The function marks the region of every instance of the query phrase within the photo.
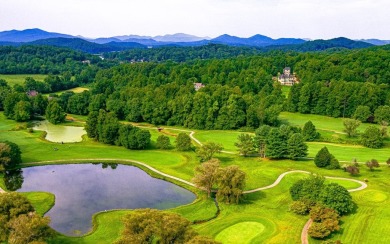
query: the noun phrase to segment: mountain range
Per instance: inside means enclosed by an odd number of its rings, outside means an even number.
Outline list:
[[[199,37],[182,33],[154,37],[148,36],[128,35],[98,38],[94,39],[52,32],[48,32],[40,29],[28,29],[20,31],[14,30],[0,32],[0,46],[9,45],[17,46],[24,45],[45,45],[66,47],[90,53],[98,53],[124,50],[134,48],[142,48],[164,46],[201,46],[209,44],[221,44],[231,46],[245,46],[258,48],[287,50],[310,51],[324,50],[330,48],[347,48],[349,49],[369,47],[373,45],[385,45],[390,43],[390,41],[374,39],[358,40],[357,41],[344,38],[338,38],[327,40],[320,40],[308,41],[304,39],[292,38],[283,38],[275,39],[259,34],[246,38],[237,37],[225,34],[215,38],[203,37]]]

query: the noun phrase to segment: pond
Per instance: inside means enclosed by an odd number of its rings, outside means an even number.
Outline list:
[[[172,183],[151,177],[147,173],[136,167],[123,165],[107,164],[70,164],[66,165],[56,165],[32,167],[23,169],[22,173],[24,180],[22,186],[18,191],[22,192],[35,191],[45,191],[55,194],[55,206],[44,216],[50,216],[51,220],[50,226],[61,233],[69,235],[78,235],[88,233],[92,228],[92,217],[95,213],[112,209],[131,209],[144,208],[167,209],[190,203],[195,200],[196,196],[191,192]]]
[[[86,134],[86,133],[83,127],[67,126],[59,125],[55,125],[51,123],[46,120],[42,121],[40,121],[37,125],[32,128],[35,130],[47,131],[46,140],[49,140],[48,141],[61,143],[78,142],[82,141],[82,135]]]

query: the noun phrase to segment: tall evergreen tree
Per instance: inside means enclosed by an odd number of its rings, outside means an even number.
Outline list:
[[[302,133],[303,136],[306,141],[312,141],[318,138],[319,137],[319,133],[316,131],[316,127],[314,125],[311,121],[307,121],[309,122],[306,122],[303,128]]]
[[[279,158],[283,158],[287,157],[287,141],[284,136],[280,131],[278,128],[272,128],[269,133],[266,142],[266,156],[270,158],[275,158],[275,159]]]
[[[295,160],[299,158],[306,157],[308,154],[308,147],[305,142],[303,136],[299,133],[295,133],[289,138],[287,144],[288,158]]]

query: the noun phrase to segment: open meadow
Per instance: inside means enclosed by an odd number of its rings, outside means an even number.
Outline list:
[[[43,82],[47,75],[35,74],[24,74],[10,75],[0,74],[0,79],[4,79],[12,88],[15,84],[22,85],[27,77],[30,77],[37,81],[39,81]]]

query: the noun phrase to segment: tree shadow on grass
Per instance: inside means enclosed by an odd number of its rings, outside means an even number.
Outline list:
[[[262,200],[266,198],[266,193],[262,191],[258,191],[258,192],[251,193],[249,194],[245,194],[241,202],[239,203],[244,205],[247,204],[251,204],[259,200]]]
[[[234,158],[233,157],[229,157],[217,155],[219,156],[217,157],[221,162],[222,163],[226,163],[233,162],[234,160]]]

